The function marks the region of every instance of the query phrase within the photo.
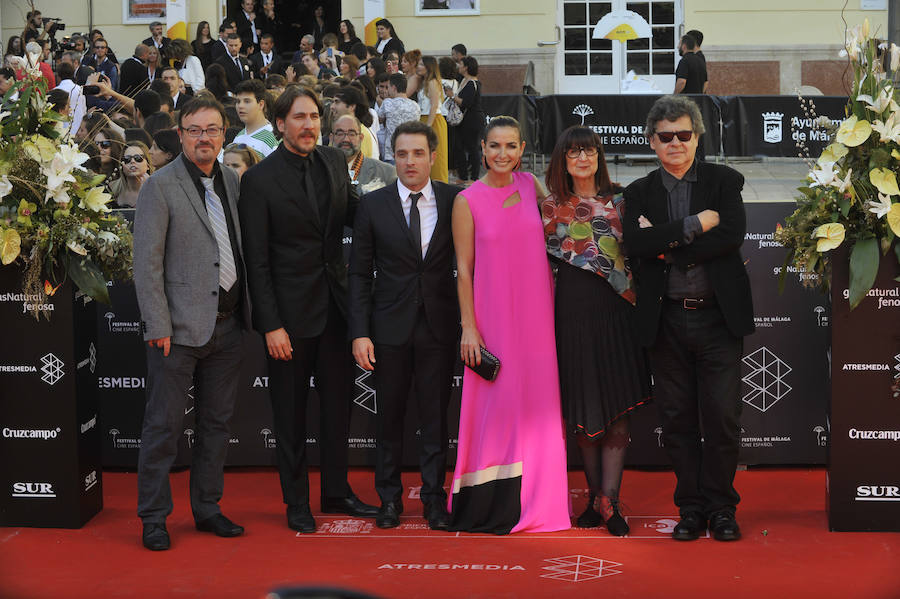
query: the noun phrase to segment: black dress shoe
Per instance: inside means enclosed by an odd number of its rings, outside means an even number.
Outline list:
[[[227,518],[223,514],[219,513],[196,523],[197,530],[205,532],[211,532],[217,536],[222,537],[234,537],[239,536],[244,533],[244,528],[234,523]]]
[[[449,527],[450,521],[450,515],[444,504],[437,502],[433,502],[424,504],[424,516],[431,530],[445,530]]]
[[[345,514],[357,517],[364,517],[371,518],[376,517],[379,511],[377,507],[363,503],[356,495],[352,494],[344,498],[327,498],[323,501],[322,508],[322,513],[338,513]]]
[[[288,506],[287,511],[287,519],[289,528],[302,533],[315,533],[317,529],[315,521],[308,505],[304,506]]]
[[[400,522],[399,517],[403,510],[401,502],[387,502],[382,504],[375,518],[376,526],[383,529],[393,528],[399,526]]]
[[[676,525],[672,534],[672,539],[685,541],[692,540],[697,540],[706,528],[706,519],[698,512],[688,512],[682,515],[680,522]]]
[[[143,525],[142,540],[144,547],[152,551],[157,551],[168,550],[170,547],[170,538],[164,523],[147,523]]]
[[[739,526],[735,518],[734,514],[728,511],[720,511],[712,515],[710,519],[710,529],[715,539],[719,541],[734,541],[741,539],[741,534]]]
[[[599,507],[599,512],[603,518],[607,529],[609,533],[615,536],[625,536],[631,531],[627,522],[621,514],[619,508],[619,501],[611,499],[605,496],[600,496],[598,501]]]
[[[590,493],[588,503],[585,510],[576,520],[576,526],[580,528],[593,528],[598,526],[604,522],[600,514],[594,509],[594,505],[596,497],[595,493]]]

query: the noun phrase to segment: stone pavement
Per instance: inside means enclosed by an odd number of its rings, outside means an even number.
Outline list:
[[[728,160],[724,163],[742,173],[745,178],[745,185],[742,199],[746,202],[780,202],[794,200],[799,193],[796,189],[805,184],[805,178],[809,170],[807,164],[798,158],[764,158],[755,159],[741,158]],[[658,166],[656,160],[649,158],[645,159],[637,159],[615,164],[611,161],[607,162],[610,178],[624,186],[645,175]],[[545,157],[545,165],[549,163],[549,157]],[[541,170],[540,166],[532,172]]]

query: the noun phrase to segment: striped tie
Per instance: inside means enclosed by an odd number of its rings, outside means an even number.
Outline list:
[[[221,201],[214,191],[213,179],[201,177],[201,181],[206,191],[205,202],[208,216],[214,232],[218,246],[220,263],[219,278],[219,286],[226,291],[230,290],[237,279],[236,268],[229,236],[227,223]]]

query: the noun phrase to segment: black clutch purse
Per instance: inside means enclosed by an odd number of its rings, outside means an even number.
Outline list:
[[[500,360],[485,348],[481,346],[480,350],[481,356],[481,361],[480,365],[468,366],[473,372],[488,381],[493,382],[497,377],[501,364]]]

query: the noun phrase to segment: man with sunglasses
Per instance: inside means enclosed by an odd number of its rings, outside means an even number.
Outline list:
[[[95,39],[92,47],[93,54],[90,52],[86,53],[82,61],[82,66],[92,67],[95,71],[103,74],[108,77],[112,89],[118,91],[119,87],[119,73],[117,65],[108,57],[109,49],[107,41],[102,36]]]
[[[696,159],[698,139],[705,129],[698,106],[686,96],[660,97],[649,111],[645,132],[661,166],[625,189],[624,241],[637,285],[637,319],[641,343],[648,348],[654,375],[654,393],[663,430],[663,441],[678,480],[673,498],[682,516],[672,535],[677,540],[696,540],[708,527],[716,540],[737,540],[742,536],[734,514],[740,498],[733,485],[740,442],[740,368],[744,337],[755,330],[750,285],[740,251],[746,227],[742,198],[743,176],[728,166],[709,164]]]
[[[222,104],[207,96],[191,99],[180,111],[178,124],[183,154],[154,174],[140,189],[135,217],[134,254],[134,279],[147,349],[147,396],[138,466],[138,514],[143,524],[142,544],[149,550],[167,550],[171,541],[164,522],[173,508],[168,476],[182,431],[186,391],[196,380],[195,405],[197,438],[194,443],[190,481],[190,502],[196,529],[223,537],[241,536],[243,529],[223,515],[218,504],[224,491],[223,467],[230,437],[229,424],[237,396],[242,356],[242,329],[250,324],[240,222],[237,210],[239,178],[233,170],[220,167],[217,158],[224,142],[226,117]]]

